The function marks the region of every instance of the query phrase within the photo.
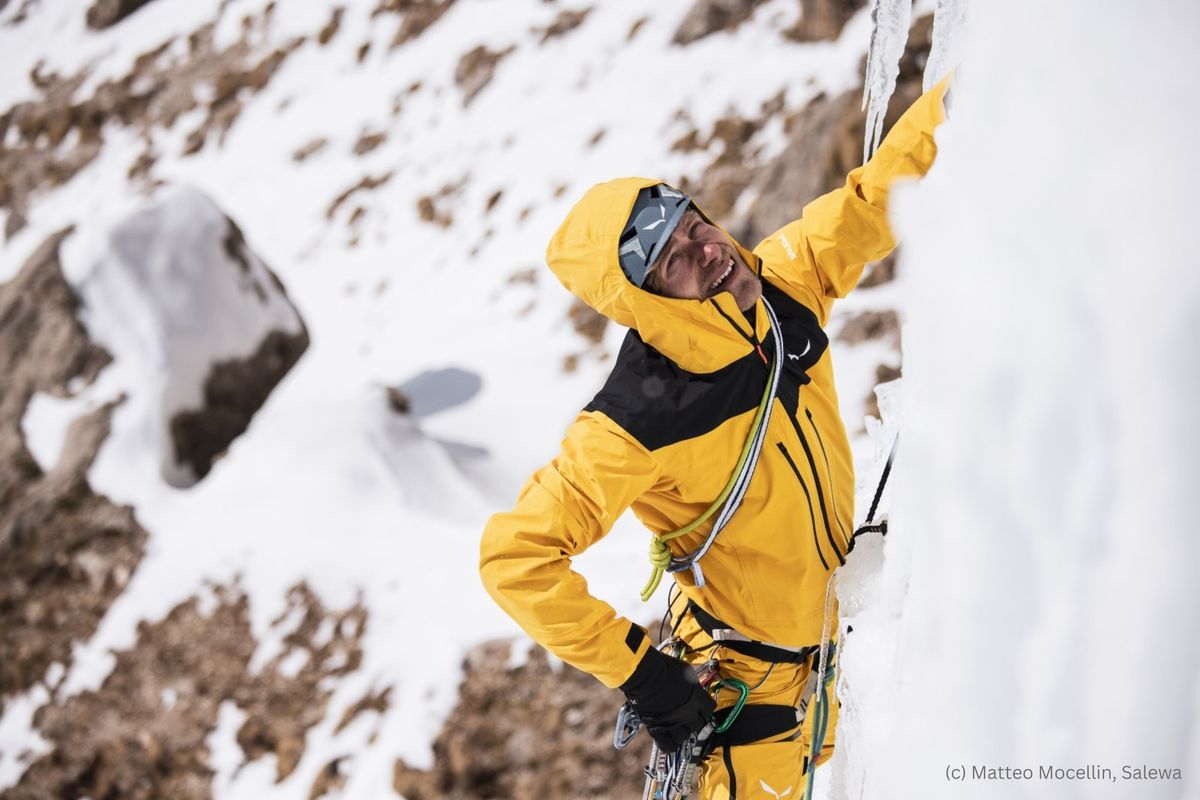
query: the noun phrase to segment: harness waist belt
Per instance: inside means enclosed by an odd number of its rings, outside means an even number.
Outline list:
[[[710,750],[720,747],[732,747],[754,743],[780,735],[796,728],[795,738],[800,735],[799,725],[802,721],[801,715],[797,713],[797,709],[791,706],[762,704],[745,706],[738,715],[732,726],[723,733],[713,735],[709,742]],[[729,709],[723,709],[716,714],[718,721],[723,721],[728,714]]]
[[[770,663],[803,663],[820,650],[818,645],[796,648],[753,640],[711,615],[690,599],[687,607],[703,630],[715,641],[736,652]]]

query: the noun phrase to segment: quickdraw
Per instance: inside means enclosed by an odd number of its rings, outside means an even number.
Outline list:
[[[716,659],[711,659],[697,669],[697,677],[702,687],[719,695],[724,688],[737,691],[737,698],[720,722],[713,720],[696,733],[689,736],[675,753],[662,752],[656,743],[652,745],[649,760],[644,770],[647,777],[642,800],[688,800],[695,797],[699,769],[709,751],[709,741],[715,735],[729,730],[741,713],[749,696],[749,686],[741,680],[719,677]],[[618,713],[613,743],[617,749],[622,749],[630,743],[643,724],[630,704],[625,703]],[[660,650],[674,650],[675,658],[682,654],[683,643],[675,638],[661,644]]]
[[[847,549],[847,555],[852,552],[859,537],[867,533],[878,533],[886,537],[888,530],[888,521],[885,515],[877,524],[873,521],[890,474],[898,445],[898,434],[891,446],[867,515],[863,523],[855,529]]]

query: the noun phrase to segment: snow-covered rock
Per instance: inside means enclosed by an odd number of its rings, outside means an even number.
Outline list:
[[[154,413],[146,417],[146,436],[160,452],[162,477],[172,486],[187,487],[206,475],[215,460],[246,427],[255,412],[308,346],[308,333],[279,279],[248,246],[240,229],[202,191],[181,187],[122,221],[109,235],[107,248],[80,289],[90,308],[89,325],[122,342],[121,353],[140,374],[139,391],[153,398]]]

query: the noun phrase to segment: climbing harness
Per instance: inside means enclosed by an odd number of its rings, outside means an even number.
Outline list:
[[[664,572],[692,571],[697,587],[703,587],[705,582],[699,562],[739,508],[750,483],[762,449],[771,415],[773,400],[776,395],[785,358],[784,345],[779,322],[771,305],[763,297],[762,302],[767,312],[775,347],[770,375],[743,450],[728,482],[715,501],[693,522],[675,531],[651,538],[650,559],[653,570],[641,594],[643,602],[647,602],[659,585]],[[673,556],[667,545],[669,541],[690,533],[709,519],[719,508],[720,512],[706,539],[697,549],[681,557]]]
[[[684,613],[690,613],[704,632],[716,642],[730,650],[773,664],[784,663],[802,663],[819,650],[817,646],[796,648],[774,643],[763,642],[751,639],[710,614],[692,600],[688,602]]]
[[[696,670],[700,686],[718,696],[723,689],[732,689],[739,694],[732,705],[719,711],[712,720],[699,731],[689,736],[675,753],[662,752],[656,743],[652,745],[649,761],[645,768],[646,780],[643,796],[644,800],[688,800],[695,796],[699,767],[713,748],[709,741],[729,731],[743,713],[750,689],[744,681],[719,677],[717,660],[711,658]],[[642,722],[628,701],[619,710],[613,741],[614,747],[621,749],[628,745],[642,726]],[[685,643],[673,637],[660,645],[659,649],[677,658],[683,654]]]
[[[685,608],[717,645],[772,664],[813,662],[797,705],[746,704],[751,688],[741,681],[717,676],[717,660],[712,657],[699,668],[698,677],[705,689],[734,689],[739,695],[732,705],[717,712],[714,719],[690,737],[674,753],[664,753],[654,743],[647,766],[643,800],[689,800],[695,796],[699,767],[715,748],[752,744],[795,729],[794,737],[799,737],[809,712],[813,712],[809,754],[805,761],[807,776],[804,800],[811,800],[814,787],[815,765],[826,740],[831,713],[832,693],[840,666],[838,646],[831,637],[837,572],[831,573],[826,586],[821,644],[798,648],[750,639],[689,600]],[[732,475],[717,499],[690,525],[651,539],[650,557],[654,569],[641,595],[645,603],[657,588],[664,573],[692,570],[697,586],[705,586],[699,562],[739,508],[758,462],[786,355],[779,324],[771,305],[764,299],[775,346],[770,375],[749,434]],[[874,521],[891,470],[899,437],[893,441],[864,523],[854,530],[846,551],[851,552],[859,536],[873,532],[887,535],[887,517]],[[720,509],[719,514],[703,544],[684,556],[673,556],[666,543],[695,530]],[[619,750],[630,743],[643,724],[628,702],[619,710],[613,743]],[[684,654],[685,644],[673,636],[658,648],[678,658]]]
[[[817,646],[794,648],[752,640],[689,601],[679,617],[690,612],[697,622],[713,639],[714,649],[727,648],[769,663],[767,674],[753,687],[738,679],[720,677],[718,670],[719,662],[715,654],[697,668],[697,678],[701,686],[716,694],[727,689],[738,692],[734,702],[716,712],[712,721],[690,737],[673,753],[664,753],[653,743],[646,768],[645,800],[687,800],[694,798],[700,768],[707,757],[716,749],[747,745],[793,731],[792,739],[799,737],[811,703],[816,700],[817,722],[828,726],[828,687],[833,683],[833,673],[822,669],[819,660],[823,653],[830,664],[830,649]],[[748,704],[750,693],[764,682],[778,664],[798,664],[811,662],[807,680],[796,705]],[[643,725],[632,705],[626,702],[618,713],[613,740],[614,747],[621,750],[632,741]],[[684,642],[673,635],[658,648],[674,658],[681,658],[687,650]],[[818,693],[824,692],[824,708]],[[827,614],[832,609],[827,596]],[[823,742],[825,728],[820,727]]]

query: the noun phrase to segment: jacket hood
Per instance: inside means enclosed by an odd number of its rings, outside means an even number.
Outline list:
[[[637,331],[646,343],[688,371],[705,374],[716,371],[752,351],[750,324],[729,291],[706,300],[685,300],[662,297],[635,286],[621,270],[618,254],[619,239],[640,189],[663,182],[655,178],[630,177],[594,185],[572,209],[551,240],[547,250],[547,264],[566,288],[581,300],[612,321]],[[730,237],[731,241],[750,269],[758,271],[758,258]],[[766,315],[759,310],[755,313],[756,327],[754,338],[760,341],[767,329]]]

